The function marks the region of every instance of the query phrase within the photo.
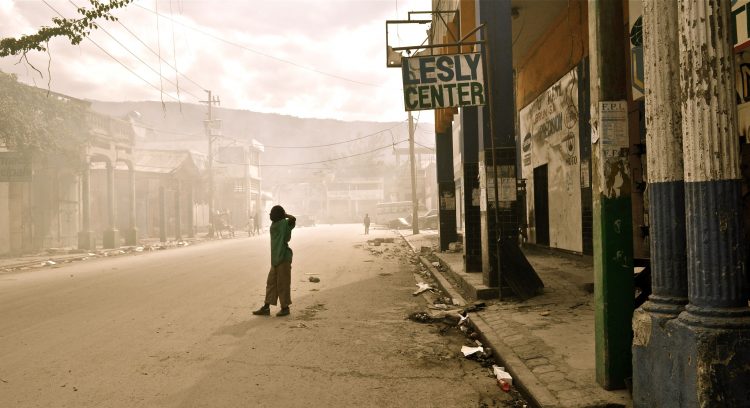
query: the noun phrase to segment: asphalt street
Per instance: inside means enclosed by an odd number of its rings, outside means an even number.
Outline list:
[[[461,336],[440,334],[436,326],[415,323],[405,319],[410,312],[425,309],[425,300],[413,296],[416,266],[408,262],[406,247],[400,239],[371,251],[366,239],[395,236],[392,231],[371,229],[371,236],[362,235],[362,226],[346,225],[294,229],[291,245],[294,251],[291,317],[257,317],[249,313],[262,303],[270,257],[268,236],[209,241],[192,246],[119,257],[94,259],[50,268],[0,274],[0,407],[269,407],[430,406],[453,407],[508,406],[508,395],[499,390],[486,370],[460,356]],[[320,277],[320,284],[307,281],[310,276]]]

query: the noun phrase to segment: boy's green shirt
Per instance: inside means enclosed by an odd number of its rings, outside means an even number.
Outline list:
[[[288,244],[291,238],[291,231],[295,226],[296,223],[290,219],[284,218],[284,219],[274,222],[270,225],[271,249],[271,256],[272,266],[277,266],[283,262],[292,262],[293,253]]]

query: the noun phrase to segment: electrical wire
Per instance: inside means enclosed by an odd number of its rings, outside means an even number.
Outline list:
[[[427,146],[415,141],[414,143],[417,145],[418,145],[429,150],[435,151],[434,150],[436,149],[433,147]]]
[[[390,148],[394,145],[403,143],[409,140],[402,140],[392,144],[367,151],[350,155],[339,157],[337,158],[318,161],[301,163],[275,164],[260,164],[260,167],[277,167],[292,166],[305,165],[318,164],[341,160],[364,155],[372,153],[389,148]]]
[[[103,27],[101,25],[97,25],[98,28],[107,35],[129,53],[153,72],[158,75],[162,76],[161,72],[156,70],[132,51]],[[179,83],[172,82],[172,81],[166,78],[162,78],[169,83],[176,86],[178,94],[178,101],[179,99]],[[199,100],[201,98],[188,91],[185,92]],[[79,8],[72,0],[68,0],[74,7]]]
[[[137,40],[154,55],[161,59],[164,63],[180,75],[195,85],[202,90],[206,90],[207,88],[201,85],[191,78],[185,74],[179,71],[167,61],[161,58],[158,53],[141,39],[140,37],[127,27],[118,19],[116,21],[119,25],[129,33]]]
[[[376,132],[356,138],[343,141],[326,144],[317,145],[299,146],[285,146],[263,145],[267,148],[290,149],[295,149],[314,148],[327,147],[351,142],[356,141],[377,135],[391,130],[405,123],[405,121],[403,121],[389,128],[380,130]]]
[[[177,24],[185,27],[217,40],[233,46],[262,56],[271,59],[322,75],[349,82],[361,85],[379,88],[386,88],[379,84],[368,83],[344,77],[339,75],[333,74],[310,67],[288,60],[277,57],[248,47],[223,38],[201,29],[178,21],[142,6],[138,4],[133,4],[136,6],[162,17],[170,20]]]
[[[161,74],[161,70],[162,66],[161,61],[162,57],[161,57],[160,34],[159,23],[158,0],[154,2],[154,6],[156,15],[157,41],[158,48],[159,54],[159,73],[160,77],[161,99],[162,107],[164,112],[166,116],[166,109],[163,98],[163,77]],[[178,103],[181,103],[178,97]]]
[[[171,25],[172,39],[173,45],[173,59],[175,67],[177,66],[176,46],[175,37],[174,27],[174,23],[172,20]],[[179,100],[180,98],[179,77],[177,73],[177,69],[175,68],[175,80],[177,84],[176,86],[177,90],[177,96]],[[172,0],[170,0],[169,3],[170,16],[174,15],[173,14],[172,7]],[[183,109],[180,103],[180,111]]]
[[[156,128],[141,124],[137,123],[132,123],[133,126],[148,130],[151,130],[159,133],[163,133],[176,135],[183,136],[196,137],[194,136],[205,135],[202,131],[197,133],[191,134],[180,132],[164,130],[156,129]]]
[[[135,76],[148,85],[163,94],[162,90],[157,87],[145,79],[115,57],[108,52],[102,47],[92,39],[89,37],[85,38],[92,43],[100,50]],[[52,6],[45,0],[41,1],[61,17],[64,18],[62,14]],[[175,97],[169,94],[165,94],[171,98],[177,100]]]

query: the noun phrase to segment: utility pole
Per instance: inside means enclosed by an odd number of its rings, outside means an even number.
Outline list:
[[[588,2],[589,17],[590,83],[592,138],[592,164],[594,255],[595,340],[596,374],[597,382],[607,390],[623,388],[632,371],[631,361],[633,301],[634,286],[631,187],[630,167],[628,161],[629,153],[626,76],[624,52],[626,37],[622,31],[623,11],[623,0],[596,0]]]
[[[205,122],[205,126],[208,142],[208,172],[209,194],[208,205],[209,203],[209,229],[208,233],[209,237],[213,237],[215,232],[214,201],[214,193],[215,189],[214,185],[213,162],[213,142],[214,138],[213,131],[213,127],[214,121],[212,113],[212,105],[215,103],[220,104],[219,96],[212,96],[212,91],[208,90],[207,89],[208,101],[200,101],[208,104],[207,120]]]
[[[414,147],[414,125],[412,113],[411,111],[408,112],[409,128],[409,153],[410,159],[409,161],[411,177],[411,186],[412,208],[412,226],[413,234],[419,234],[418,207],[418,201],[416,191],[416,175]]]

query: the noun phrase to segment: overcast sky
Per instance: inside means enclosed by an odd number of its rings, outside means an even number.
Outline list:
[[[176,101],[179,82],[180,101],[191,103],[206,99],[206,88],[220,97],[222,107],[309,117],[377,121],[400,121],[405,118],[399,69],[385,68],[385,19],[406,19],[408,11],[431,9],[431,0],[160,0],[137,0],[125,9],[114,11],[120,22],[102,21],[103,30],[94,30],[90,38],[103,49],[86,40],[76,47],[63,38],[50,42],[51,61],[47,53],[29,53],[29,61],[42,72],[42,76],[16,57],[0,58],[0,71],[16,73],[21,81],[46,88],[51,70],[51,90],[80,98],[110,101],[127,100],[153,100]],[[57,11],[67,17],[75,17],[75,5],[86,6],[89,0],[7,0],[0,0],[0,38],[32,33],[41,26],[50,24]],[[411,30],[405,26],[390,36],[395,43],[422,43],[427,26],[415,25]],[[432,122],[432,111],[426,111],[421,122]],[[178,67],[179,75],[170,66]]]

